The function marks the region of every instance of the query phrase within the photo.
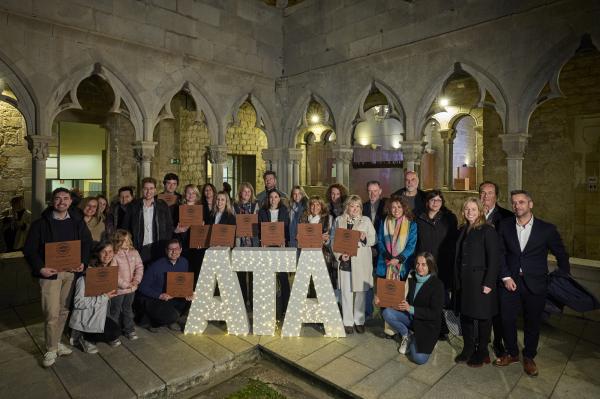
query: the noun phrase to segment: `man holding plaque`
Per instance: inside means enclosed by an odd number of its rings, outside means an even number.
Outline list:
[[[26,259],[32,270],[32,274],[40,279],[42,312],[44,316],[46,352],[43,359],[43,365],[48,368],[55,363],[57,357],[73,353],[70,349],[60,342],[69,312],[69,306],[71,302],[74,272],[82,272],[87,261],[92,242],[91,234],[79,212],[68,210],[72,203],[70,192],[65,188],[56,188],[52,194],[52,204],[44,211],[39,219],[33,222],[28,234],[23,251]],[[51,263],[56,259],[46,259],[46,246],[50,243],[60,243],[60,253],[67,253],[73,248],[73,244],[79,245],[80,253],[78,259],[78,265],[74,265],[63,271],[57,266],[48,268],[47,263]]]
[[[188,272],[188,263],[186,259],[181,257],[182,248],[180,243],[177,239],[173,239],[168,242],[166,253],[166,257],[161,258],[151,264],[145,272],[141,283],[138,289],[136,299],[143,314],[141,324],[147,327],[150,332],[157,332],[159,327],[167,325],[171,330],[181,331],[185,322],[180,318],[188,306],[188,302],[193,299],[193,295],[183,298],[175,298],[166,293],[167,272]],[[193,277],[189,282],[193,284]]]

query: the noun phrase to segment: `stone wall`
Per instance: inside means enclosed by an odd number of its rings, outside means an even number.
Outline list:
[[[25,122],[19,111],[8,103],[0,101],[0,211],[10,207],[10,199],[16,195],[25,195],[25,206],[30,209],[31,193],[31,153],[29,152],[25,138]]]
[[[207,148],[210,144],[207,125],[203,122],[195,122],[196,111],[190,111],[182,108],[176,121],[177,127],[180,132],[180,148],[179,150],[181,162],[179,178],[180,178],[181,191],[183,194],[183,187],[188,184],[195,184],[200,186],[206,182]]]
[[[498,114],[494,110],[483,108],[483,180],[487,180],[492,181],[499,185],[500,189],[499,197],[499,201],[503,206],[507,206],[508,201],[507,176],[507,171],[506,156],[502,148],[502,143],[499,135],[503,134],[503,129],[502,122]]]
[[[266,164],[262,157],[262,150],[268,147],[267,137],[263,131],[256,127],[256,112],[250,103],[244,102],[240,108],[237,115],[238,124],[229,127],[226,134],[226,142],[228,149],[228,154],[243,155],[256,155],[256,181],[251,183],[253,184],[256,192],[260,192],[264,190],[263,174],[266,169]],[[281,188],[285,191],[287,189]]]
[[[594,51],[575,55],[562,69],[559,81],[564,97],[550,100],[539,107],[531,116],[529,128],[530,138],[523,163],[523,187],[531,191],[534,201],[534,213],[540,217],[556,224],[571,255],[583,258],[600,259],[600,214],[598,210],[600,202],[600,194],[587,192],[587,176],[599,176],[600,162],[597,155],[600,150],[599,133],[593,130],[585,132],[586,137],[581,137],[582,133],[575,130],[575,120],[584,116],[593,116],[600,117],[600,52]]]
[[[109,191],[108,196],[115,197],[118,193],[118,189],[123,186],[138,187],[137,174],[137,163],[134,154],[133,145],[135,141],[135,135],[133,127],[128,119],[122,115],[118,114],[110,114],[105,124],[108,134],[108,140],[109,144],[108,148],[109,170],[108,182],[107,186]]]

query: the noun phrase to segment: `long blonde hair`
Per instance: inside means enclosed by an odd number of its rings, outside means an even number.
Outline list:
[[[113,235],[112,241],[115,254],[120,250],[126,241],[129,241],[129,244],[130,248],[133,248],[133,243],[131,234],[129,231],[122,229],[117,229]]]
[[[484,208],[482,203],[479,198],[475,197],[468,197],[465,201],[462,206],[461,219],[462,225],[467,225],[469,230],[478,228],[486,224],[486,220]],[[464,212],[465,208],[468,203],[475,203],[478,209],[479,215],[475,222],[471,226],[464,216]]]

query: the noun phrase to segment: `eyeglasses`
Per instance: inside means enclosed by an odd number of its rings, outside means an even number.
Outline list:
[[[436,203],[439,202],[439,203],[443,202],[442,199],[436,198],[432,198],[434,199],[431,199],[428,201]]]

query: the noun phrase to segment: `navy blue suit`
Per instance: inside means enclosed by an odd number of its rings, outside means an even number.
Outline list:
[[[503,336],[507,352],[512,356],[518,356],[516,318],[521,307],[524,313],[524,343],[523,356],[533,359],[537,353],[537,349],[542,315],[544,308],[547,289],[548,264],[547,257],[549,251],[556,257],[558,267],[566,273],[570,272],[569,258],[555,225],[534,217],[529,239],[523,251],[521,250],[516,230],[516,218],[506,218],[499,223],[498,231],[504,251],[504,258],[502,263],[500,277],[503,279],[509,277],[513,279],[517,287],[516,291],[509,291],[503,286],[500,291],[501,297],[501,312],[503,327]]]

